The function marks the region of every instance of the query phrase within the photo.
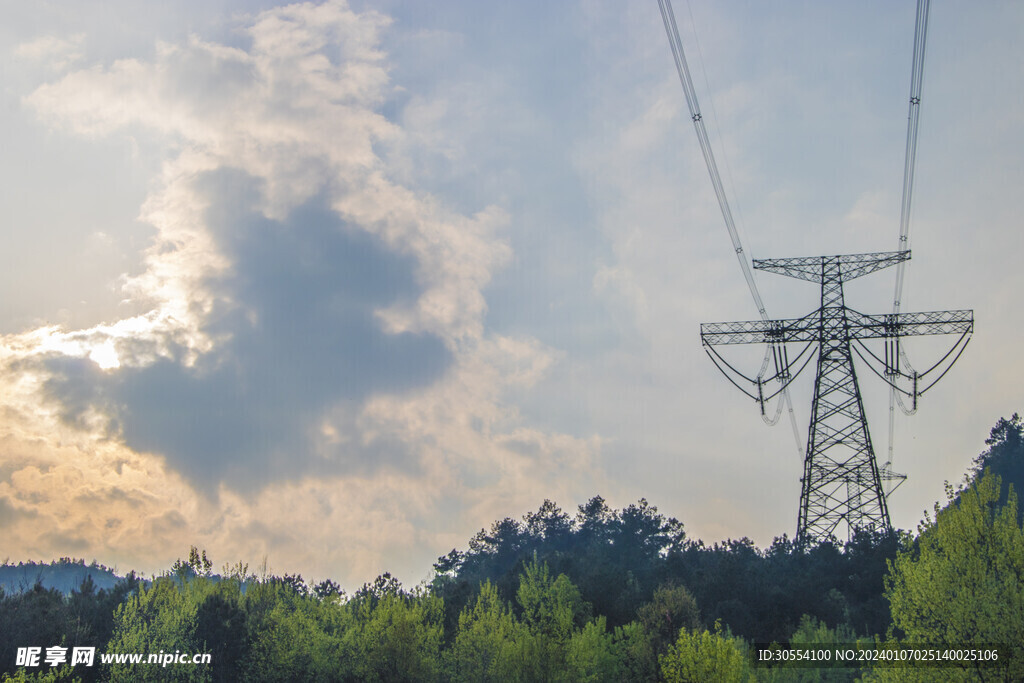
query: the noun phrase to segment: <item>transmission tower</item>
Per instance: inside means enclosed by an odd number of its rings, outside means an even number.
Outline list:
[[[803,318],[702,324],[700,333],[705,350],[730,381],[762,405],[781,392],[808,366],[816,351],[817,369],[803,473],[797,532],[797,542],[835,538],[840,525],[845,522],[848,536],[858,529],[884,531],[892,529],[881,480],[901,477],[878,469],[853,360],[854,353],[895,390],[910,396],[914,401],[941,378],[963,351],[973,330],[973,311],[963,310],[865,315],[845,305],[843,283],[910,259],[909,251],[752,261],[754,268],[820,284],[821,306]],[[938,363],[924,373],[906,372],[900,368],[900,339],[910,336],[960,334],[960,339]],[[765,360],[774,360],[774,375],[765,379],[763,370],[755,379],[741,374],[713,348],[719,345],[765,343],[770,348]],[[872,352],[863,340],[881,340],[885,347],[881,355]],[[790,362],[787,344],[804,344],[803,349]],[[939,376],[924,387],[924,380],[939,369]],[[742,379],[749,383],[750,392],[741,385]],[[910,389],[899,386],[903,379]]]
[[[772,425],[764,410],[767,402],[781,394],[776,421],[784,404],[788,408],[797,446],[804,460],[797,537],[800,542],[835,537],[841,524],[845,524],[848,535],[859,529],[889,530],[891,525],[882,481],[903,481],[905,476],[891,472],[894,404],[906,410],[902,397],[910,397],[915,411],[918,399],[947,373],[966,347],[973,329],[973,311],[965,310],[912,313],[899,312],[905,262],[910,258],[908,235],[929,0],[918,0],[898,252],[783,259],[753,260],[753,268],[814,282],[821,286],[821,307],[796,320],[769,320],[736,228],[703,120],[670,0],[657,0],[688,108],[730,238],[761,321],[704,324],[700,327],[703,346],[715,364],[735,386],[760,404],[762,416]],[[879,469],[869,432],[853,360],[854,354],[890,387],[889,460]],[[842,283],[893,265],[898,266],[892,314],[878,316],[859,313],[845,305]],[[935,365],[921,374],[913,370],[900,343],[903,336],[961,334],[958,340]],[[787,387],[817,356],[817,370],[806,451],[802,447]],[[755,378],[742,374],[714,349],[718,345],[766,343],[765,359]],[[880,340],[885,347],[881,354],[871,351],[864,340]],[[803,343],[803,348],[790,361],[788,345]]]

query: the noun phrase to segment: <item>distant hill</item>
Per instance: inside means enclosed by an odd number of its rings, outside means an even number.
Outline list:
[[[83,559],[62,558],[48,563],[22,562],[16,564],[6,563],[0,566],[0,586],[6,594],[15,593],[30,590],[39,582],[46,589],[55,589],[64,594],[69,594],[80,587],[86,577],[91,577],[96,589],[111,589],[121,578],[113,570],[94,561],[87,566]]]

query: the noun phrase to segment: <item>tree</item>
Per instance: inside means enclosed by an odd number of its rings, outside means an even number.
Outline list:
[[[620,680],[629,681],[657,681],[659,668],[657,657],[648,632],[639,622],[634,621],[614,629],[613,637],[615,648],[619,661]]]
[[[212,583],[204,578],[185,582],[171,577],[163,577],[155,581],[149,589],[142,588],[115,609],[113,635],[106,649],[110,653],[144,653],[173,652],[195,653],[202,652],[202,643],[197,641],[195,635],[199,605],[212,590]],[[145,664],[112,665],[109,671],[110,681],[137,681],[160,675],[160,680],[175,681],[211,681],[211,673],[206,666],[173,665],[163,668],[158,675]]]
[[[3,658],[0,667],[13,671],[17,646],[32,645],[41,646],[58,645],[64,640],[85,640],[88,636],[88,630],[84,624],[77,623],[69,613],[63,596],[55,589],[46,589],[39,581],[29,590],[0,598],[0,654]]]
[[[528,513],[524,518],[526,525],[527,532],[537,539],[541,539],[556,549],[561,549],[567,542],[572,533],[572,524],[568,514],[564,512],[553,502],[546,499],[536,513]]]
[[[1000,505],[1000,478],[986,472],[971,487],[955,492],[947,486],[950,503],[942,510],[936,504],[934,521],[927,518],[922,525],[917,549],[908,548],[892,563],[886,585],[894,626],[907,642],[962,646],[966,644],[991,645],[1002,644],[1012,648],[1010,667],[1004,670],[986,669],[985,673],[1005,672],[1009,680],[1024,680],[1024,531],[1018,521],[1016,496],[1011,487],[1005,505]],[[974,664],[964,664],[966,673],[979,673]]]
[[[641,606],[637,612],[638,619],[650,636],[652,646],[657,654],[663,654],[678,636],[680,629],[695,630],[701,626],[699,611],[695,599],[684,586],[664,585],[655,590],[652,601]]]
[[[577,588],[564,573],[553,579],[546,563],[540,565],[536,559],[525,567],[524,573],[521,577],[517,598],[522,610],[524,622],[532,629],[552,639],[563,640],[568,638],[577,624],[582,622],[590,607],[584,603]]]
[[[523,662],[527,680],[562,680],[567,677],[567,650],[574,631],[588,616],[590,608],[583,600],[577,588],[564,573],[553,579],[547,564],[541,564],[535,559],[526,566],[519,585],[517,599],[522,611],[522,620],[529,634],[521,640]]]
[[[613,683],[624,680],[620,655],[621,651],[618,647],[613,634],[608,632],[605,618],[601,616],[589,622],[582,629],[574,633],[569,643],[567,653],[567,663],[569,669],[580,683]]]
[[[171,569],[171,574],[182,579],[186,579],[195,576],[210,576],[213,562],[208,559],[205,549],[200,553],[196,546],[191,546],[188,561],[184,561],[180,559],[176,560]]]
[[[328,681],[345,680],[347,676],[353,676],[352,656],[347,656],[344,636],[350,628],[351,621],[349,612],[332,603],[324,603],[313,597],[299,595],[292,586],[279,580],[274,580],[249,589],[255,596],[246,595],[248,605],[258,606],[261,614],[249,629],[253,641],[248,658],[240,668],[243,674],[238,680],[280,681]]]
[[[1000,418],[994,426],[985,442],[988,448],[975,459],[968,477],[969,482],[977,480],[987,468],[1002,479],[1000,502],[1006,502],[1009,487],[1013,486],[1018,492],[1024,488],[1024,424],[1018,414],[1014,413],[1010,419]],[[1024,508],[1018,508],[1018,521],[1024,521]]]
[[[846,625],[842,625],[835,629],[830,628],[823,622],[809,615],[804,615],[789,642],[794,649],[801,645],[814,649],[825,648],[847,648],[856,643],[860,642],[852,629]],[[856,680],[861,672],[858,668],[851,666],[841,666],[835,661],[833,666],[812,667],[804,663],[790,663],[768,670],[774,673],[776,679],[792,683],[843,682]],[[866,647],[869,641],[864,641]]]
[[[448,668],[452,680],[472,682],[501,682],[518,680],[520,669],[518,665],[517,644],[525,633],[525,628],[517,622],[510,609],[501,599],[495,587],[489,581],[482,584],[474,605],[463,610],[459,617],[458,630],[454,643],[448,654]]]
[[[47,667],[30,673],[23,668],[17,670],[13,677],[5,672],[0,678],[0,683],[82,683],[82,679],[76,676],[72,667],[65,665],[60,667],[52,668]]]
[[[680,552],[687,546],[683,525],[675,519],[666,518],[644,499],[619,511],[611,509],[599,495],[578,507],[578,513],[572,518],[552,501],[546,500],[537,511],[524,515],[523,524],[509,517],[495,522],[488,531],[483,529],[472,538],[466,551],[453,550],[436,561],[431,590],[445,600],[447,633],[455,633],[461,611],[471,603],[479,585],[489,580],[505,602],[515,601],[520,574],[532,558],[547,564],[554,575],[565,574],[580,591],[584,600],[592,605],[596,613],[606,616],[609,627],[614,628],[630,622],[641,604],[651,599],[654,588],[665,579],[660,573],[669,554]]]
[[[434,681],[440,671],[440,651],[443,634],[443,601],[438,597],[419,594],[407,595],[398,590],[383,592],[375,601],[364,601],[356,607],[357,626],[350,632],[359,680],[387,682],[402,681]]]
[[[718,681],[724,683],[735,683],[751,680],[753,676],[746,652],[746,644],[740,639],[732,637],[727,631],[723,632],[720,624],[716,624],[714,632],[681,630],[678,638],[666,654],[659,658],[663,679],[669,683],[695,683],[707,681]]]
[[[213,590],[199,605],[196,614],[195,640],[204,652],[210,652],[212,659],[210,667],[212,679],[216,681],[229,681],[238,680],[240,663],[248,653],[248,638],[246,616],[241,607],[241,587],[239,582],[233,578],[216,583]]]

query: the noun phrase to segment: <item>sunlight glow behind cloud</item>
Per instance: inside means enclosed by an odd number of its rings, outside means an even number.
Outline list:
[[[404,132],[375,111],[392,87],[378,42],[388,19],[372,11],[359,13],[341,1],[288,6],[260,13],[244,28],[248,47],[225,46],[193,36],[184,44],[158,43],[153,60],[130,59],[70,72],[24,98],[41,119],[76,136],[156,135],[169,154],[142,209],[142,219],[158,229],[141,273],[127,278],[123,289],[132,302],[149,304],[149,312],[82,331],[50,326],[4,338],[5,376],[20,391],[6,393],[6,438],[24,454],[8,463],[0,494],[14,516],[9,551],[36,553],[72,540],[81,548],[105,547],[125,561],[155,570],[189,544],[208,544],[248,559],[269,554],[353,581],[384,570],[383,558],[401,550],[420,557],[459,539],[427,517],[460,515],[468,505],[475,519],[498,514],[509,505],[531,504],[539,483],[562,480],[555,490],[576,492],[591,479],[588,460],[598,443],[517,426],[515,410],[503,404],[503,386],[535,383],[555,356],[534,340],[485,333],[483,288],[510,256],[500,232],[508,218],[494,206],[463,216],[429,195],[394,183],[381,150],[401,139]],[[44,521],[52,527],[49,539],[37,535]]]

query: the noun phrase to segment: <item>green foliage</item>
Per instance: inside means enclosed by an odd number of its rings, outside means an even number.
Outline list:
[[[1024,490],[1024,424],[1018,414],[1014,413],[1010,419],[1000,418],[994,426],[985,442],[988,448],[975,459],[968,478],[968,484],[978,480],[986,470],[1001,478],[1000,503],[1006,503],[1010,486],[1019,491]],[[1018,522],[1024,523],[1024,507],[1018,507]]]
[[[246,617],[242,603],[240,585],[237,580],[230,579],[216,584],[212,592],[199,604],[196,614],[196,624],[194,638],[203,652],[211,653],[212,662],[210,666],[213,681],[229,681],[237,679],[240,664],[248,653],[248,635]]]
[[[612,683],[622,680],[622,652],[618,647],[612,633],[607,632],[606,619],[602,616],[586,624],[582,629],[575,632],[569,641],[566,656],[568,668],[575,676],[575,680],[581,683]]]
[[[51,668],[47,667],[37,671],[29,672],[24,669],[20,669],[12,676],[6,673],[0,676],[0,683],[81,683],[82,679],[76,676],[72,667],[66,665],[55,668]]]
[[[453,550],[438,560],[431,590],[446,601],[445,627],[450,639],[457,629],[459,614],[473,599],[479,585],[490,581],[504,602],[516,602],[520,575],[533,559],[547,564],[554,575],[563,574],[579,589],[583,601],[591,605],[594,614],[605,616],[612,631],[638,617],[638,609],[652,602],[659,586],[684,586],[700,607],[703,626],[711,628],[717,619],[729,625],[733,633],[761,642],[787,641],[804,613],[811,615],[833,628],[848,623],[862,633],[884,633],[890,622],[889,605],[882,595],[887,560],[894,558],[901,543],[897,535],[860,533],[842,548],[830,542],[800,548],[784,537],[760,552],[749,539],[732,540],[709,547],[686,539],[681,522],[665,518],[643,499],[621,510],[611,509],[601,497],[595,497],[580,507],[574,519],[549,500],[520,523],[507,517],[471,538],[467,552]],[[657,651],[662,653],[675,638],[681,624],[652,630]],[[647,629],[658,621],[646,613]]]
[[[651,601],[641,606],[637,613],[638,620],[649,635],[651,644],[657,654],[663,654],[676,639],[681,628],[692,631],[700,628],[701,623],[697,604],[693,597],[685,587],[666,584],[655,590]]]
[[[198,606],[212,590],[212,584],[206,579],[183,582],[167,577],[155,580],[149,589],[143,587],[115,609],[113,635],[106,649],[107,653],[174,653],[178,651],[191,654],[202,652],[201,645],[195,638]],[[205,667],[179,664],[157,669],[150,663],[110,665],[108,673],[111,682],[150,680],[175,681],[210,681],[210,671]]]
[[[524,674],[527,680],[542,680],[547,677],[555,676],[554,680],[568,680],[567,661],[568,647],[577,625],[582,624],[589,613],[589,606],[584,603],[577,587],[563,573],[553,579],[547,564],[540,564],[535,560],[526,566],[517,591],[517,600],[522,612],[523,623],[527,631],[520,642]]]
[[[502,602],[495,587],[488,581],[481,586],[474,604],[460,614],[457,635],[448,656],[448,670],[452,680],[472,682],[488,682],[515,681],[518,677],[518,657],[520,644],[525,634],[525,629],[516,620],[508,606]]]
[[[790,640],[790,644],[813,644],[834,645],[855,643],[858,639],[852,628],[845,624],[834,629],[830,628],[823,622],[805,614]]]
[[[922,526],[917,546],[900,554],[892,566],[886,594],[891,604],[894,627],[906,642],[961,646],[965,644],[1002,644],[1014,648],[1014,660],[1007,672],[1011,680],[1024,680],[1024,585],[1024,531],[1018,521],[1016,495],[1010,489],[1005,505],[1000,505],[1000,482],[998,476],[983,474],[972,486],[957,493],[948,490],[950,504],[942,510],[936,505],[934,522],[928,518]]]
[[[727,614],[746,627],[759,623],[766,610],[790,605],[779,592],[783,586],[810,586],[837,607],[824,610],[836,622],[850,614],[849,586],[840,591],[833,575],[853,577],[878,576],[879,544],[870,539],[847,547],[846,554],[829,545],[800,551],[784,540],[763,553],[745,539],[711,547],[683,542],[680,524],[663,518],[644,501],[618,512],[596,497],[573,520],[549,501],[521,524],[505,520],[495,525],[492,535],[477,536],[466,555],[454,551],[438,563],[444,570],[428,592],[405,592],[395,578],[385,573],[348,598],[330,579],[310,586],[298,575],[254,577],[243,563],[224,568],[230,579],[213,575],[211,559],[195,547],[167,575],[144,587],[133,577],[117,590],[105,593],[88,580],[69,597],[39,587],[27,593],[0,596],[1,630],[38,634],[41,643],[96,644],[100,652],[149,654],[161,652],[211,653],[210,666],[172,665],[164,669],[145,664],[69,669],[89,680],[103,674],[111,680],[514,681],[655,681],[661,676],[658,654],[668,655],[682,628],[700,634],[701,625],[695,593],[709,597],[713,613]],[[504,566],[514,569],[468,588],[463,572]],[[467,596],[453,621],[443,595]],[[592,606],[589,594],[616,615],[617,624]],[[797,621],[782,618],[775,627],[790,635]],[[589,586],[585,592],[573,575]]]
[[[439,598],[427,595],[406,596],[399,593],[385,593],[374,603],[368,601],[360,605],[356,612],[357,626],[354,639],[357,676],[361,681],[434,681],[440,673],[440,650],[443,634],[442,626],[443,606]]]
[[[0,656],[5,667],[13,664],[16,660],[16,647],[29,645],[44,647],[87,639],[89,635],[86,625],[75,622],[63,596],[55,589],[46,589],[38,582],[30,591],[4,596],[0,618]]]
[[[29,591],[6,594],[0,593],[0,667],[11,667],[7,670],[13,673],[17,647],[30,645],[44,647],[59,645],[103,648],[109,639],[113,626],[113,613],[116,606],[122,602],[125,596],[138,589],[139,583],[132,573],[109,590],[97,589],[90,576],[86,576],[79,588],[64,596],[55,589],[46,589],[38,583]],[[79,669],[75,675],[87,682],[97,680],[99,673],[97,668]],[[62,675],[59,670],[45,674]]]
[[[883,633],[890,622],[888,606],[882,595],[887,559],[894,558],[900,546],[898,535],[862,533],[857,535],[843,547],[827,542],[800,547],[785,537],[779,538],[767,549],[759,551],[749,539],[732,540],[709,547],[699,543],[690,543],[682,552],[671,553],[665,558],[662,572],[666,579],[686,587],[699,605],[703,626],[710,629],[717,620],[728,624],[733,633],[758,642],[787,642],[804,614],[813,616],[833,628],[848,623],[858,631],[866,633]]]
[[[810,649],[818,649],[822,647],[840,647],[847,648],[861,641],[874,645],[874,641],[865,641],[857,637],[852,628],[845,624],[833,629],[823,622],[808,615],[804,615],[790,640],[792,646],[806,645]],[[851,667],[813,668],[802,666],[780,666],[766,672],[761,678],[784,681],[791,683],[814,683],[819,681],[836,682],[853,681],[858,678],[861,672],[859,668]],[[775,673],[774,677],[767,675],[769,671]]]
[[[526,566],[519,582],[517,600],[522,617],[521,621],[489,581],[482,584],[475,603],[460,614],[458,632],[447,658],[449,679],[460,681],[548,681],[587,682],[654,679],[625,675],[624,658],[645,637],[634,624],[628,632],[610,633],[604,617],[588,621],[589,607],[582,599],[579,591],[564,574],[552,578],[550,567],[535,560]]]
[[[585,605],[577,588],[564,573],[553,579],[546,563],[542,565],[535,560],[526,566],[517,593],[518,602],[522,609],[523,619],[531,630],[552,640],[563,641],[570,636],[575,626],[583,621],[589,611],[589,606]]]
[[[657,655],[652,644],[651,636],[641,624],[634,621],[614,629],[613,640],[618,658],[622,681],[657,681],[659,676],[659,668]]]
[[[659,660],[663,679],[668,683],[699,683],[707,681],[718,681],[726,683],[754,680],[754,675],[747,657],[746,645],[741,639],[732,637],[728,632],[723,632],[720,624],[716,624],[714,633],[707,630],[695,631],[681,630],[678,639]]]
[[[261,613],[257,622],[250,627],[254,633],[252,645],[243,669],[245,680],[277,681],[323,681],[346,680],[346,675],[351,674],[352,657],[343,644],[343,637],[352,622],[350,613],[337,607],[298,595],[290,585],[282,581],[264,582],[254,590],[253,603],[259,606]]]
[[[611,627],[621,626],[634,618],[637,607],[647,599],[661,580],[658,573],[668,553],[681,550],[686,544],[682,524],[674,519],[667,519],[644,499],[619,511],[610,509],[599,495],[580,507],[574,519],[549,500],[536,512],[527,514],[523,523],[507,518],[494,523],[489,531],[483,529],[471,539],[466,553],[454,550],[439,559],[435,565],[436,577],[431,586],[432,591],[444,598],[447,612],[445,626],[453,632],[462,609],[470,603],[478,586],[489,580],[506,602],[516,600],[520,574],[532,559],[547,563],[554,575],[565,574],[579,590],[584,601],[591,604],[595,613],[604,615]]]

